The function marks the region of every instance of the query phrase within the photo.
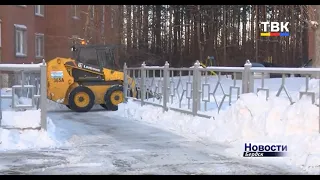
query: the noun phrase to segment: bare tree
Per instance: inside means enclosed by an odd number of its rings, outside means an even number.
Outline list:
[[[318,21],[320,18],[320,5],[314,5],[315,13],[315,17],[314,21],[315,20],[312,24],[312,29],[314,30],[315,36],[315,57],[313,61],[313,66],[316,67],[320,67],[320,29],[318,27]]]
[[[118,40],[117,42],[124,44],[127,50],[122,52],[122,57],[130,64],[139,64],[143,61],[160,65],[167,61],[173,66],[183,66],[192,65],[196,59],[202,60],[208,56],[215,56],[216,64],[223,65],[240,65],[247,59],[260,61],[271,60],[275,63],[290,66],[300,66],[303,62],[303,57],[307,57],[308,51],[307,46],[308,42],[307,33],[310,26],[306,26],[311,19],[305,9],[310,7],[303,5],[264,5],[262,6],[252,5],[144,5],[118,5],[117,12],[115,13],[117,21],[114,32]],[[258,25],[262,21],[290,21],[290,37],[260,37],[260,29]]]

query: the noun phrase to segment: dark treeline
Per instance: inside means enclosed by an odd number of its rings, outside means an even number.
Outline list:
[[[307,6],[301,5],[200,5],[115,5],[111,8],[118,43],[123,45],[120,52],[120,58],[121,64],[125,61],[132,66],[136,66],[145,60],[147,64],[154,65],[163,65],[166,60],[173,66],[178,67],[191,65],[197,60],[203,60],[208,56],[214,56],[216,61],[215,64],[222,66],[237,66],[242,64],[248,59],[258,62],[267,61],[271,61],[276,64],[290,66],[299,66],[307,59],[308,49]],[[289,22],[290,37],[260,37],[261,28],[257,24],[263,21]]]

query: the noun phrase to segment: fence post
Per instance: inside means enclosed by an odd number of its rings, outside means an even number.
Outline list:
[[[320,88],[319,89],[319,93],[318,91],[319,95],[318,94],[319,98],[318,96],[319,100],[318,105],[319,113],[319,125],[318,123],[319,129],[319,134],[320,132]],[[318,77],[319,87],[320,87],[320,78],[319,80],[320,76],[320,72],[318,72],[318,76],[317,79]]]
[[[1,128],[1,122],[2,124],[1,120],[2,122],[2,99],[1,95],[2,97],[1,90],[0,88],[0,126]],[[2,78],[2,74],[0,77]],[[3,87],[0,86],[1,89]],[[1,78],[1,80],[2,80],[2,79]],[[2,83],[2,82],[1,81],[1,83]],[[0,132],[0,134],[1,134],[1,133]],[[0,136],[0,138],[1,138],[1,137]]]
[[[197,96],[198,102],[197,100],[198,104],[198,109],[197,109],[198,111],[201,110],[201,93],[200,95],[201,91],[201,79],[202,75],[201,74],[200,63],[199,61],[195,62],[198,63],[199,67],[198,65],[198,71],[196,72],[197,86]]]
[[[25,79],[26,81],[25,77],[25,73],[22,69],[21,74],[21,97],[23,94],[23,92],[25,84]]]
[[[124,79],[123,82],[124,80],[123,85],[123,89],[124,103],[127,103],[127,98],[128,86],[127,71],[127,67],[126,63],[124,63],[123,70],[124,77],[122,78]]]
[[[197,79],[198,81],[198,76],[200,64],[201,63],[197,60],[195,64],[194,63],[193,73],[192,90],[192,114],[195,116],[197,114],[199,103],[199,93],[198,84]]]
[[[251,70],[252,65],[250,62],[249,70],[248,75],[249,73],[249,93],[254,93],[254,75],[252,71]]]
[[[40,99],[41,123],[41,129],[45,130],[46,132],[47,128],[47,81],[46,64],[44,59],[43,62],[40,66]]]
[[[141,90],[141,106],[145,105],[144,104],[144,102],[146,94],[145,86],[146,76],[146,72],[145,67],[146,65],[144,61],[141,66],[141,88],[140,86]]]
[[[251,62],[248,59],[244,65],[244,71],[242,75],[242,94],[247,93],[251,92],[250,91],[250,87],[251,85],[250,81],[252,74],[251,76],[251,72],[250,70],[252,66]]]
[[[166,60],[163,71],[163,111],[167,111],[168,109],[167,104],[169,97],[169,91],[168,93],[169,87],[169,64]]]

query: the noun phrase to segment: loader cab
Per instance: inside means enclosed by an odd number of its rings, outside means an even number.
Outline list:
[[[115,58],[114,51],[115,47],[111,45],[74,45],[71,50],[73,53],[73,59],[84,64],[87,64],[100,69],[106,68],[116,70],[114,69],[119,69],[118,68],[115,62]]]

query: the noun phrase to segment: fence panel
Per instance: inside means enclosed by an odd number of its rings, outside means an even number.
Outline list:
[[[202,68],[198,60],[193,67],[187,68],[171,68],[167,62],[162,66],[148,66],[144,63],[139,67],[132,68],[124,66],[125,78],[132,78],[131,83],[136,82],[136,88],[139,95],[132,99],[141,102],[141,105],[148,104],[162,107],[164,111],[171,109],[177,111],[209,118],[213,117],[206,112],[216,110],[218,114],[222,108],[223,109],[229,106],[238,99],[241,93],[257,93],[264,92],[267,101],[271,90],[276,92],[275,96],[279,97],[282,93],[288,100],[292,104],[304,96],[310,97],[312,104],[319,106],[319,115],[320,113],[320,105],[316,101],[317,97],[315,92],[310,91],[309,86],[309,82],[311,78],[315,78],[319,79],[320,75],[320,68],[267,68],[253,67],[248,59],[243,67],[210,67]],[[303,84],[305,89],[299,92],[299,98],[295,99],[291,96],[286,83],[287,80],[297,80],[290,77],[299,77],[304,80]],[[125,98],[132,98],[132,86],[125,80]],[[266,86],[266,81],[272,80],[272,77],[277,77],[281,79],[281,83],[275,84],[272,88]],[[319,132],[320,130],[320,118],[319,120]],[[221,90],[221,93],[216,93]],[[296,86],[299,84],[293,84]]]
[[[42,64],[0,64],[0,122],[0,126],[3,127],[1,123],[3,110],[24,111],[34,109],[40,109],[41,113],[41,127],[38,127],[47,130],[47,107],[46,109],[47,88],[46,65],[44,61]]]

